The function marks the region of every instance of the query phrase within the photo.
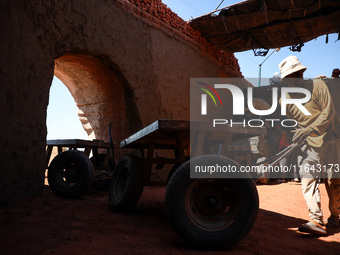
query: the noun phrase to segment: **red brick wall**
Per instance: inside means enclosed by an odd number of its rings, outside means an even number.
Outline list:
[[[224,65],[227,66],[233,70],[240,73],[240,68],[238,62],[233,53],[224,53],[219,50],[213,46],[201,36],[201,33],[197,30],[191,27],[189,23],[181,18],[168,7],[160,0],[126,0],[128,1],[144,11],[154,16],[164,22],[168,24],[173,28],[177,30],[191,38],[203,46],[205,51],[216,59]]]

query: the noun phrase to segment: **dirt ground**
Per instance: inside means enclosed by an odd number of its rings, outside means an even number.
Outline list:
[[[116,214],[110,211],[108,203],[108,192],[92,190],[78,199],[65,199],[57,197],[46,185],[42,197],[27,200],[13,207],[4,209],[0,215],[0,254],[135,254],[274,254],[327,254],[339,254],[340,246],[340,228],[327,230],[329,235],[325,237],[317,237],[297,232],[297,228],[308,219],[308,211],[302,196],[300,184],[290,183],[282,183],[284,184],[262,185],[257,186],[260,198],[260,211],[255,225],[247,237],[238,244],[225,251],[199,251],[191,249],[180,239],[172,229],[166,217],[164,205],[165,187],[146,187],[139,203],[134,211],[129,214]],[[322,207],[327,219],[329,215],[327,208],[327,197],[324,185],[321,183]]]

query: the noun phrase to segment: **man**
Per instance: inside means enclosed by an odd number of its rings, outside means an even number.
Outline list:
[[[329,207],[331,215],[328,219],[327,227],[336,227],[340,226],[339,220],[340,208],[340,179],[333,175],[335,168],[331,169],[331,164],[339,164],[338,159],[340,152],[340,121],[335,111],[331,95],[327,86],[322,79],[307,80],[303,81],[303,73],[307,68],[300,63],[297,57],[293,56],[289,56],[282,61],[279,65],[282,79],[286,81],[289,87],[302,87],[311,91],[311,99],[303,105],[312,115],[306,115],[301,112],[299,108],[292,104],[287,105],[287,117],[292,118],[298,123],[298,128],[294,132],[292,143],[304,143],[301,149],[301,154],[298,159],[300,168],[300,174],[303,194],[309,210],[311,221],[299,227],[299,231],[320,235],[327,235],[326,228],[323,219],[323,214],[321,210],[320,192],[318,186],[323,174],[329,175],[325,182],[329,198]],[[306,96],[299,93],[286,94],[286,98],[297,98]],[[333,153],[329,153],[330,147]]]
[[[277,72],[275,72],[272,78],[269,79],[270,86],[271,85],[273,85],[277,83],[280,83],[281,77],[281,75]]]
[[[332,77],[335,78],[339,78],[340,72],[340,70],[338,68],[334,68],[336,69],[333,69],[332,73]]]

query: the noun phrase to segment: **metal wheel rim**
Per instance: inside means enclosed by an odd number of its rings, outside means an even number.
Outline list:
[[[76,164],[72,163],[68,163],[68,164],[63,165],[60,170],[60,171],[57,172],[57,179],[58,185],[68,188],[76,186],[80,178],[80,171]]]
[[[224,179],[196,179],[191,185],[186,193],[185,204],[185,209],[188,216],[192,223],[196,225],[197,227],[206,231],[220,231],[230,226],[237,218],[241,209],[241,196],[237,187],[232,180]]]

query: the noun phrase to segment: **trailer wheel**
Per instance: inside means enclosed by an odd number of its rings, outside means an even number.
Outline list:
[[[212,179],[206,178],[194,179],[190,179],[190,164],[201,165],[211,162],[212,165],[231,165],[239,168],[239,164],[225,157],[214,155],[198,157],[186,162],[178,168],[171,178],[167,187],[165,199],[167,215],[171,225],[177,234],[191,246],[198,249],[222,249],[238,243],[249,233],[255,223],[259,207],[258,193],[256,187],[249,174],[245,173],[238,179],[233,178],[223,179]]]
[[[139,157],[132,155],[125,155],[118,163],[112,177],[111,182],[109,194],[109,202],[111,209],[115,212],[127,212],[132,210],[138,202],[142,194],[144,187],[144,173],[142,165],[142,161]]]
[[[77,198],[85,193],[90,189],[94,179],[94,167],[92,163],[86,155],[82,152],[75,150],[71,150],[60,153],[56,156],[52,161],[48,169],[48,181],[50,187],[54,193],[61,197],[68,198]]]
[[[174,164],[169,173],[167,179],[166,183],[167,185],[169,181],[174,172],[179,168],[180,164],[178,161],[176,164]],[[190,157],[191,156],[186,157],[186,161],[187,161],[191,158]]]
[[[107,178],[103,179],[104,178],[97,179],[96,176],[97,178],[96,174],[95,177],[94,181],[92,185],[92,189],[100,191],[108,191],[110,188],[111,178]],[[99,159],[99,165],[95,164],[95,161],[93,157],[90,158],[90,159],[93,164],[95,168],[95,175],[96,173],[96,167],[101,167],[107,162],[103,162],[105,161],[106,154],[100,154],[98,155]],[[110,156],[109,161],[109,167],[111,171],[114,171],[114,163],[112,158]],[[107,170],[108,172],[108,169]]]

